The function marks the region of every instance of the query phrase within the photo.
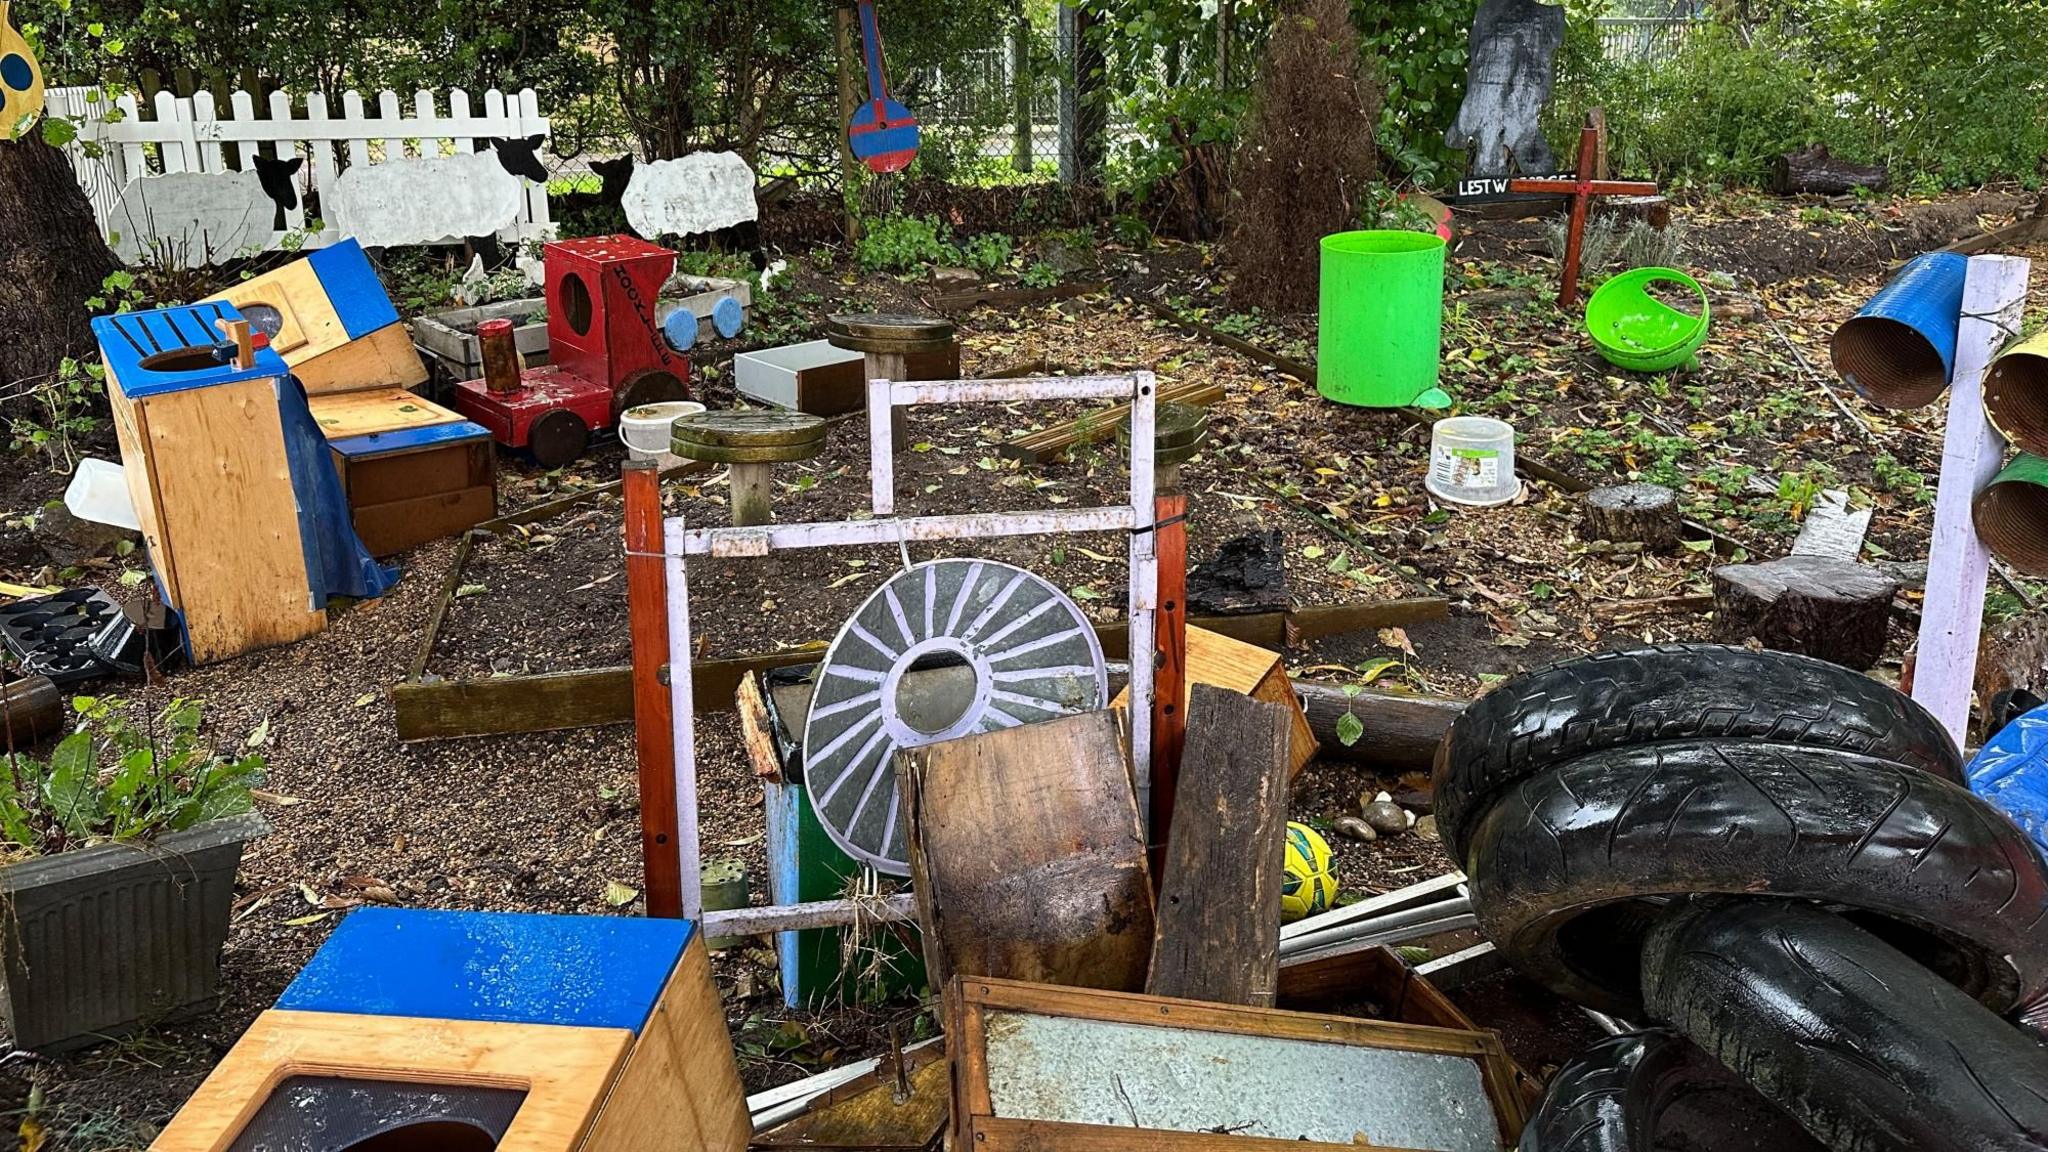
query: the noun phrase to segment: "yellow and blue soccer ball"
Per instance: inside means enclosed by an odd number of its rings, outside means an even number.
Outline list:
[[[1291,922],[1328,909],[1337,897],[1338,883],[1332,869],[1332,853],[1326,841],[1312,828],[1297,822],[1290,822],[1286,829],[1281,916],[1282,922]]]

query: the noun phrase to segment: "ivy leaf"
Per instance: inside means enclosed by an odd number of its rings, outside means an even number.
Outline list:
[[[61,117],[51,116],[44,119],[41,126],[41,131],[44,142],[53,147],[62,148],[74,142],[78,136],[78,127],[73,121]]]

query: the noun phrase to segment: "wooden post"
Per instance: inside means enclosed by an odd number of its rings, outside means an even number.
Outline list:
[[[1035,162],[1034,154],[1032,97],[1034,89],[1031,54],[1031,24],[1022,2],[1013,5],[1013,24],[1011,48],[1012,99],[1014,119],[1013,169],[1021,173],[1031,173]]]
[[[1175,486],[1155,496],[1158,600],[1155,646],[1155,679],[1152,705],[1153,737],[1151,764],[1152,787],[1147,827],[1156,893],[1159,883],[1172,821],[1179,770],[1185,739],[1186,718],[1182,706],[1186,688],[1186,495]]]
[[[2018,332],[2027,293],[2030,261],[2018,256],[1977,256],[1970,258],[1962,304],[1921,623],[1911,696],[1949,729],[1960,747],[1966,742],[1990,555],[1972,525],[1972,501],[2002,465],[2004,441],[1984,415],[1981,380],[2009,334]]]
[[[673,717],[669,688],[661,682],[661,671],[668,652],[667,593],[663,559],[663,521],[657,464],[652,460],[625,463],[622,476],[629,626],[632,643],[632,678],[646,904],[649,916],[680,917],[683,913],[681,866],[677,848],[677,803],[674,772]]]
[[[1605,180],[1596,177],[1596,169],[1600,163],[1601,135],[1596,127],[1589,125],[1582,129],[1574,176],[1570,179],[1538,178],[1520,178],[1509,181],[1509,191],[1517,193],[1560,194],[1571,196],[1572,204],[1558,305],[1567,310],[1576,304],[1581,250],[1585,226],[1592,197],[1604,195],[1653,195],[1658,189],[1655,183]]]

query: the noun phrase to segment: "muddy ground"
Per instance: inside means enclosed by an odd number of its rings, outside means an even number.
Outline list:
[[[1164,383],[1213,380],[1224,386],[1206,449],[1186,468],[1193,559],[1250,530],[1280,529],[1293,599],[1304,606],[1443,594],[1453,605],[1448,620],[1317,641],[1286,653],[1296,676],[1467,695],[1534,663],[1619,645],[1706,636],[1706,616],[1667,611],[1668,598],[1698,594],[1728,551],[1763,559],[1785,552],[1817,488],[1838,487],[1877,510],[1868,557],[1913,560],[1925,554],[1942,412],[1881,413],[1851,397],[1829,398],[1826,338],[1876,288],[1893,260],[2003,222],[2028,202],[2015,194],[1987,193],[1930,203],[1825,204],[1727,196],[1681,207],[1690,269],[1710,279],[1717,321],[1695,370],[1648,378],[1610,368],[1548,299],[1556,270],[1535,223],[1479,222],[1451,257],[1443,382],[1465,408],[1515,422],[1523,452],[1588,480],[1647,478],[1679,487],[1688,511],[1734,544],[1648,557],[1578,539],[1576,500],[1535,480],[1513,505],[1478,512],[1435,508],[1420,486],[1428,429],[1397,414],[1335,408],[1296,378],[1171,326],[1142,305],[1158,302],[1297,360],[1314,358],[1312,320],[1236,313],[1213,252],[1185,245],[1060,247],[1070,278],[1113,280],[1110,295],[959,315],[967,373],[1041,360],[1058,372],[1152,368]],[[244,859],[217,1010],[73,1057],[6,1056],[0,1108],[20,1113],[33,1080],[50,1150],[142,1147],[259,1010],[270,1004],[344,911],[375,894],[411,906],[591,913],[639,911],[640,872],[632,733],[624,726],[405,746],[397,741],[386,688],[404,676],[455,552],[445,540],[402,557],[405,577],[387,597],[334,612],[328,631],[298,645],[105,691],[153,709],[176,695],[204,699],[209,732],[222,744],[252,744],[271,761],[262,810],[274,829]],[[628,659],[618,503],[604,495],[478,546],[462,572],[427,673],[450,678],[602,667]],[[1075,507],[1115,498],[1122,485],[1114,442],[1035,467],[1002,458],[1000,442],[1066,413],[1000,406],[914,416],[896,487],[903,512]],[[902,558],[878,549],[795,554],[693,567],[693,629],[708,657],[773,651],[825,641]],[[882,1025],[922,1014],[915,1001],[819,1015],[784,1012],[761,948],[724,954],[717,967],[751,1089],[872,1051]],[[746,859],[764,889],[759,796],[728,713],[699,725],[706,855]],[[921,305],[930,283],[856,274],[844,252],[794,250],[774,338],[807,338],[828,311]],[[67,567],[44,555],[26,526],[63,480],[12,458],[0,461],[0,580],[121,583],[138,555]],[[1107,540],[1024,538],[910,555],[988,555],[1040,571],[1101,620],[1118,617],[1127,579],[1118,548]],[[868,444],[860,420],[838,424],[819,458],[778,468],[777,512],[784,520],[845,518],[866,506]],[[1450,869],[1436,843],[1414,834],[1364,846],[1334,839],[1346,898],[1409,884]],[[1368,793],[1425,784],[1323,760],[1297,782],[1294,815],[1324,828]],[[614,479],[621,453],[614,444],[553,475],[503,456],[500,505],[507,510]],[[698,524],[724,521],[722,472],[670,484],[668,506]],[[1521,1024],[1508,1037],[1534,1069],[1559,1059],[1543,1028]],[[729,344],[697,362],[710,401],[729,402]],[[1899,627],[1883,675],[1894,675],[1911,636]]]

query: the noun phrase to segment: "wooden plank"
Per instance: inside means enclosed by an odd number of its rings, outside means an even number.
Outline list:
[[[1153,909],[1144,838],[1116,717],[1109,711],[1097,711],[900,751],[895,762],[909,828],[909,864],[916,894],[929,975],[940,986],[956,975],[1048,981],[1065,985],[1131,990],[1142,988],[1153,939]]]
[[[982,1152],[1259,1152],[1279,1143],[1271,1139],[1218,1132],[1177,1132],[1106,1125],[1093,1125],[977,1116],[971,1124],[964,1145]],[[1347,1145],[1307,1141],[1287,1141],[1289,1152],[1426,1152],[1422,1150],[1375,1144],[1356,1138]]]
[[[1449,725],[1467,707],[1467,700],[1363,688],[1354,695],[1339,686],[1296,680],[1292,685],[1303,701],[1310,726],[1321,742],[1320,753],[1323,757],[1399,769],[1427,771],[1432,767],[1437,747]],[[1338,725],[1346,713],[1354,714],[1364,725],[1363,735],[1347,746],[1338,735]]]
[[[1859,555],[1874,512],[1873,507],[1852,511],[1847,507],[1848,492],[1843,489],[1825,490],[1808,511],[1791,551],[1795,555],[1811,555],[1853,562]]]
[[[348,391],[377,386],[415,387],[427,381],[428,371],[402,322],[395,322],[332,351],[308,358],[293,370],[311,395]]]
[[[935,1045],[880,1061],[872,1071],[825,1093],[798,1117],[754,1138],[754,1149],[867,1150],[874,1152],[918,1152],[935,1147],[949,1115],[950,1070],[941,1047]]]
[[[426,663],[455,592],[459,585],[462,573],[477,536],[476,532],[466,532],[459,541],[425,626],[422,637],[406,675],[406,683],[417,684],[424,672]]]
[[[702,931],[692,937],[625,1063],[592,1128],[584,1147],[605,1152],[667,1152],[680,1147],[707,1152],[745,1152],[752,1126]]]
[[[633,722],[631,667],[616,666],[591,670],[399,684],[390,689],[400,740],[416,741],[593,727]],[[698,712],[730,712],[740,678],[748,672],[815,663],[821,654],[815,650],[800,650],[694,663],[692,699]]]
[[[683,887],[680,860],[674,846],[679,830],[678,796],[673,768],[674,743],[670,694],[661,676],[663,655],[668,651],[667,583],[663,557],[663,516],[657,471],[652,461],[635,461],[625,464],[621,479],[625,505],[623,514],[632,659],[630,678],[641,818],[642,849],[649,915],[673,917],[683,915]]]
[[[1979,256],[1969,260],[1948,410],[1912,696],[1949,730],[1960,748],[1966,744],[1990,553],[1977,535],[1972,518],[1972,500],[2002,464],[2004,441],[1983,413],[1982,378],[2009,333],[2019,331],[2027,295],[2030,261],[2021,257]]]
[[[2048,226],[2048,219],[2038,215],[2032,215],[2000,228],[1956,241],[1938,250],[1969,256],[1987,252],[1993,248],[2009,245],[2018,245],[2029,241],[2038,233]]]
[[[1145,991],[1153,995],[1265,1007],[1273,1005],[1277,983],[1281,888],[1284,872],[1291,729],[1295,717],[1286,708],[1199,681],[1190,687],[1181,781],[1189,802],[1174,815],[1161,879],[1154,948]]]
[[[1129,415],[1130,405],[1126,403],[1097,410],[1078,419],[1037,431],[1022,434],[1004,442],[998,449],[999,455],[1029,464],[1036,464],[1057,455],[1085,439],[1113,439],[1119,426]],[[1157,401],[1206,406],[1220,401],[1226,392],[1221,384],[1183,381],[1160,387]]]
[[[155,1152],[224,1152],[255,1110],[289,1074],[522,1089],[526,1095],[496,1152],[565,1152],[579,1148],[635,1037],[629,1030],[271,1010],[261,1014],[149,1147]]]
[[[939,294],[927,299],[930,306],[941,311],[954,311],[981,306],[1000,307],[1013,307],[1104,293],[1111,287],[1107,282],[1091,281],[1067,283],[1041,288],[1009,288],[979,289]]]
[[[1185,747],[1188,630],[1186,623],[1186,494],[1176,489],[1155,496],[1156,595],[1149,810],[1145,815],[1149,851],[1155,885],[1159,882],[1165,846],[1177,794],[1180,765]]]
[[[349,392],[309,396],[309,407],[316,422],[330,442],[357,436],[461,422],[462,416],[402,388],[381,387]]]
[[[736,710],[740,722],[742,742],[755,777],[769,784],[785,783],[784,767],[774,732],[774,725],[760,673],[749,673],[742,677],[736,692]],[[808,689],[804,694],[804,706],[807,712],[810,695]]]
[[[462,533],[489,516],[495,507],[496,491],[493,485],[480,485],[459,490],[439,492],[378,504],[355,504],[351,521],[365,548],[375,557],[387,557],[427,542]]]

